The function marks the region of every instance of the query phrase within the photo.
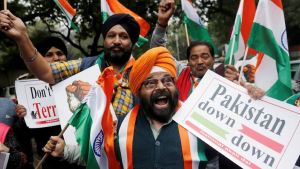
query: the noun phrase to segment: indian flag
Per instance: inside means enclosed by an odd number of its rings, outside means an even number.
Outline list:
[[[197,12],[192,5],[192,3],[188,0],[181,0],[182,9],[185,15],[184,17],[184,21],[187,27],[188,34],[190,39],[194,41],[204,41],[209,43],[214,46],[214,50],[216,54],[216,50],[217,51],[211,38],[208,32],[201,19],[198,15]]]
[[[56,4],[64,14],[66,17],[70,28],[72,28],[76,30],[77,31],[78,31],[78,27],[73,23],[75,22],[72,22],[73,17],[76,15],[76,9],[75,9],[69,4],[67,0],[54,0],[54,1]]]
[[[87,96],[79,107],[75,112],[69,122],[72,125],[76,128],[76,139],[80,147],[81,156],[86,163],[88,169],[108,169],[110,168],[119,169],[120,167],[119,163],[116,159],[115,155],[114,140],[114,136],[116,120],[115,114],[110,110],[110,102],[106,100],[111,100],[114,82],[113,77],[114,77],[114,73],[112,68],[108,68],[104,70],[101,76],[98,80],[99,85],[93,87]]]
[[[139,47],[141,46],[149,40],[145,38],[145,37],[150,29],[150,24],[145,20],[141,17],[125,7],[117,0],[101,0],[101,11],[103,19],[102,18],[103,22],[108,18],[108,16],[112,15],[116,13],[125,13],[129,14],[133,17],[135,18],[135,19],[138,23],[140,27],[140,35],[137,43],[135,44]]]
[[[255,0],[241,0],[239,6],[235,20],[234,27],[231,36],[227,52],[226,51],[225,63],[228,64],[233,65],[239,60],[243,58],[250,33],[253,21],[255,14]]]
[[[253,48],[263,54],[258,58],[255,77],[255,84],[265,90],[267,95],[276,99],[283,100],[287,98],[292,94],[291,85],[290,61],[289,57],[286,29],[283,8],[281,0],[260,0],[258,4],[256,13],[254,21],[250,35],[248,43],[249,47]]]

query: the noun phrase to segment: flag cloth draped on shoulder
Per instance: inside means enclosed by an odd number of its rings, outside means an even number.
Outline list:
[[[119,169],[120,165],[115,156],[114,142],[114,138],[116,119],[114,113],[110,111],[110,102],[114,85],[114,72],[112,68],[108,66],[96,82],[101,85],[93,86],[88,95],[74,113],[68,123],[76,128],[76,139],[80,147],[81,156],[86,163],[88,169],[108,169],[110,168]]]
[[[73,18],[76,14],[76,9],[75,9],[69,4],[67,0],[54,0],[54,1],[56,4],[64,14],[66,17],[70,28],[72,28],[77,31],[79,30],[77,26],[76,26],[72,20]]]
[[[182,9],[185,15],[184,17],[184,21],[187,27],[188,34],[190,39],[194,41],[202,41],[210,43],[214,48],[215,53],[217,53],[216,47],[215,46],[212,40],[208,31],[204,25],[201,19],[198,15],[196,10],[195,9],[192,5],[192,3],[188,0],[181,0]]]
[[[287,98],[292,95],[291,84],[290,61],[288,50],[288,47],[286,29],[283,8],[281,0],[260,0],[258,4],[256,13],[251,32],[249,38],[248,42],[248,46],[263,54],[258,57],[258,60],[255,76],[255,84],[259,87],[265,90],[267,95],[271,97],[275,98],[279,100],[283,100]]]
[[[226,54],[225,60],[225,64],[228,64],[233,65],[239,60],[243,58],[247,44],[251,29],[253,21],[255,14],[255,0],[241,0],[239,5],[238,12],[237,12],[234,25],[230,40]]]
[[[101,11],[103,23],[108,17],[108,16],[112,15],[116,13],[126,13],[131,15],[138,23],[140,27],[140,35],[137,43],[135,44],[139,47],[141,46],[149,40],[145,38],[145,37],[150,29],[150,24],[145,20],[141,17],[124,6],[117,0],[101,0]]]

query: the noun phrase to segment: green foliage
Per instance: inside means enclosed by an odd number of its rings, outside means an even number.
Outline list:
[[[102,50],[102,40],[100,34],[102,20],[100,14],[100,0],[87,0],[83,1],[73,0],[68,0],[71,5],[77,10],[77,14],[74,19],[74,22],[80,29],[79,33],[69,29],[67,25],[67,21],[64,15],[52,0],[15,0],[9,2],[8,7],[15,15],[19,17],[29,26],[31,26],[29,33],[32,40],[35,44],[43,37],[50,34],[61,37],[69,46],[71,53],[75,52],[76,57],[96,55]],[[201,17],[208,24],[208,29],[214,40],[215,44],[220,45],[228,43],[239,2],[236,0],[194,0],[193,4]],[[147,37],[150,40],[151,33],[155,26],[156,20],[156,11],[160,0],[119,0],[122,4],[144,18],[150,23],[151,27]],[[283,1],[286,18],[288,38],[290,44],[295,44],[299,43],[300,25],[300,20],[298,14],[300,11],[300,1],[296,0]],[[176,39],[175,34],[179,39],[179,51],[185,51],[186,45],[184,30],[181,25],[182,14],[180,0],[176,0],[177,8],[171,25],[168,29],[168,46],[173,53],[177,53]],[[18,51],[14,43],[0,33],[0,65],[2,69],[12,68],[9,63],[19,61]],[[140,48],[135,48],[134,53],[136,57],[149,48],[149,43]],[[180,56],[185,54],[180,52]]]

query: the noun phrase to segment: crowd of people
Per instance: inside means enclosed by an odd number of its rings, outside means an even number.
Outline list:
[[[21,19],[15,16],[8,10],[0,10],[0,31],[17,43],[21,56],[30,72],[36,77],[52,85],[57,83],[90,67],[97,64],[102,72],[109,67],[114,71],[114,91],[111,103],[118,120],[116,131],[115,157],[122,168],[183,168],[191,164],[190,156],[195,155],[192,162],[195,167],[212,169],[219,168],[241,168],[235,164],[181,126],[176,123],[172,118],[176,112],[197,86],[207,71],[212,70],[231,81],[237,82],[239,75],[238,71],[231,65],[223,65],[222,71],[217,71],[213,69],[215,59],[212,45],[206,42],[195,41],[190,43],[186,51],[187,65],[184,69],[172,55],[168,49],[164,47],[166,42],[166,31],[169,20],[175,12],[175,0],[162,0],[159,6],[157,23],[152,35],[149,49],[136,60],[132,54],[132,50],[139,37],[140,27],[133,17],[128,14],[115,14],[109,17],[102,26],[102,34],[104,42],[104,51],[96,56],[82,58],[75,60],[69,60],[66,46],[59,38],[50,37],[35,47],[29,37],[25,26]],[[0,152],[10,152],[8,168],[33,168],[33,155],[31,151],[31,136],[36,140],[38,153],[41,157],[44,152],[53,156],[44,162],[43,168],[83,168],[86,164],[80,155],[79,146],[72,146],[64,143],[64,139],[57,136],[61,130],[59,126],[37,129],[27,129],[22,118],[26,115],[26,108],[21,105],[13,105],[8,109],[2,109],[1,103],[7,107],[7,100],[0,100],[1,111],[0,118],[0,126],[6,126],[0,128],[0,132],[6,132],[5,137],[0,139]],[[264,95],[264,91],[252,85],[241,83],[248,91],[249,95],[254,99],[259,99]],[[1,117],[9,113],[24,124],[19,126],[18,132],[13,133],[11,127],[14,122],[8,122]],[[91,88],[90,84],[79,81],[74,85],[81,93],[83,98]],[[288,102],[300,106],[299,95],[290,98]],[[21,142],[17,140],[20,135],[28,140]],[[131,144],[127,144],[130,140]]]

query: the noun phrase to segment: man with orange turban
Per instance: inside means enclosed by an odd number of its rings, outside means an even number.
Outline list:
[[[199,168],[211,168],[218,168],[218,163],[213,163],[207,164],[208,160],[205,153],[204,143],[175,122],[171,119],[181,104],[178,98],[178,91],[175,85],[176,65],[169,51],[163,47],[158,47],[147,51],[136,61],[132,68],[129,79],[129,86],[134,95],[140,98],[140,104],[136,105],[130,112],[123,117],[119,119],[117,130],[117,139],[115,148],[122,167],[130,169],[137,168],[170,168],[175,169],[190,168],[194,167]],[[44,150],[52,155],[68,156],[63,151],[64,147],[63,140],[56,137],[51,137],[52,141],[57,142],[56,146],[48,142]]]

